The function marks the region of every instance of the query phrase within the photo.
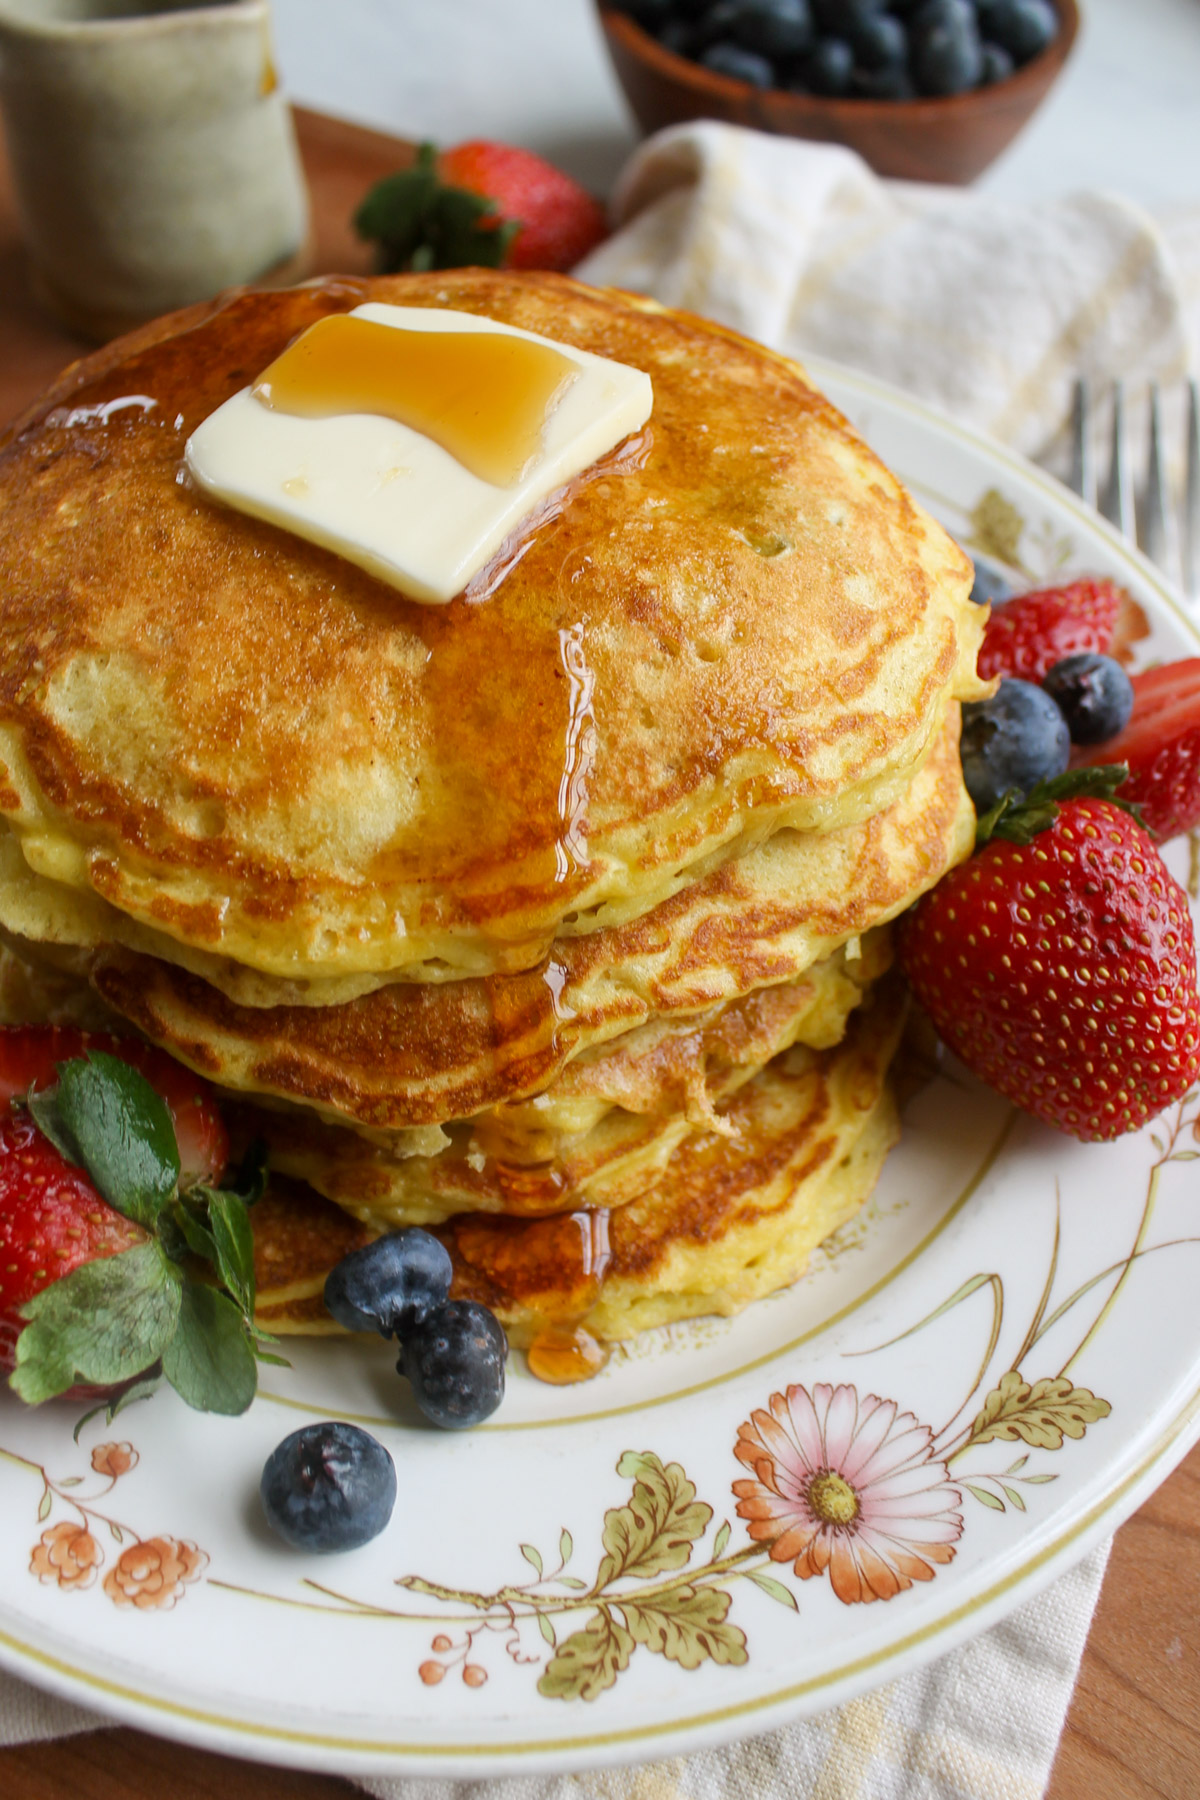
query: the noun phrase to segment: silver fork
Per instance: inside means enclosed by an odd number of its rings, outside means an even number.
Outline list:
[[[1071,431],[1072,453],[1071,487],[1090,505],[1095,507],[1172,579],[1177,579],[1187,602],[1200,607],[1200,382],[1193,378],[1187,385],[1183,491],[1180,500],[1177,554],[1170,525],[1171,516],[1167,463],[1164,453],[1160,394],[1157,384],[1150,385],[1148,403],[1148,452],[1144,483],[1136,498],[1129,442],[1129,417],[1123,383],[1115,383],[1112,395],[1112,426],[1109,466],[1098,496],[1093,447],[1093,403],[1089,384],[1083,379],[1076,382]]]

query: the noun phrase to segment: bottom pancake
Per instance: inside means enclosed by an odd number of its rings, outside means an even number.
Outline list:
[[[790,1050],[737,1092],[722,1116],[733,1131],[694,1131],[676,1150],[657,1184],[620,1210],[579,1211],[532,1219],[463,1214],[436,1229],[455,1260],[454,1294],[480,1300],[498,1314],[519,1348],[579,1329],[602,1342],[626,1339],[647,1328],[706,1313],[729,1314],[798,1278],[815,1247],[868,1199],[899,1127],[885,1076],[904,1020],[899,986],[886,981],[854,1016],[845,1040],[832,1051]],[[320,1300],[325,1275],[341,1250],[338,1232],[365,1230],[295,1183],[255,1208],[256,1259],[260,1268],[259,1321],[272,1332],[326,1332],[334,1329]],[[286,1287],[272,1276],[282,1266],[287,1270]]]

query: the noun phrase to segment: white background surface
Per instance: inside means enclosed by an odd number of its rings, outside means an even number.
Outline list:
[[[304,104],[402,135],[449,143],[468,136],[492,136],[538,149],[599,192],[606,191],[637,136],[608,62],[592,0],[273,0],[280,65],[292,97]],[[981,179],[981,186],[1012,199],[1028,199],[1081,186],[1106,187],[1157,208],[1200,199],[1200,0],[1083,0],[1084,25],[1069,65],[1029,127]]]

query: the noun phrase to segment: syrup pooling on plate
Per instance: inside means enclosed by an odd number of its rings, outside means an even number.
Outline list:
[[[384,325],[370,319],[344,314],[327,317],[308,329],[253,384],[254,397],[272,410],[317,419],[348,413],[380,415],[407,426],[434,440],[482,480],[504,487],[518,480],[540,448],[545,421],[568,383],[578,377],[579,366],[549,345],[506,333],[420,331]]]

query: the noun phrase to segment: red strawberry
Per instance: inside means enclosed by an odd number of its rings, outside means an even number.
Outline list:
[[[911,986],[943,1038],[975,1074],[1036,1117],[1083,1140],[1109,1139],[1137,1128],[1188,1092],[1200,1073],[1200,1015],[1194,935],[1186,896],[1165,867],[1152,841],[1129,814],[1103,799],[1064,800],[1052,823],[1026,844],[994,840],[940,881],[900,923],[899,954]]]
[[[72,1027],[28,1026],[0,1028],[0,1107],[6,1106],[13,1096],[54,1085],[58,1063],[83,1056],[90,1050],[108,1052],[138,1069],[166,1102],[175,1130],[181,1161],[180,1185],[219,1181],[229,1161],[229,1141],[225,1125],[204,1082],[164,1052],[133,1038],[119,1038],[106,1033],[85,1032]]]
[[[988,622],[978,661],[978,671],[983,680],[1004,674],[1038,682],[1054,664],[1066,656],[1082,652],[1111,653],[1119,616],[1129,597],[1110,580],[1080,580],[1062,587],[1027,592],[995,608]]]
[[[1140,805],[1146,827],[1162,840],[1200,826],[1200,657],[1160,666],[1133,677],[1134,707],[1129,723],[1117,737],[1076,753],[1076,763],[1100,764],[1127,763],[1131,774],[1120,790],[1121,800]]]
[[[7,1109],[0,1117],[0,1371],[14,1368],[16,1340],[24,1323],[15,1310],[52,1283],[83,1264],[108,1257],[147,1240],[147,1231],[106,1204],[85,1172],[69,1164],[26,1114]]]
[[[606,236],[605,215],[599,203],[570,177],[527,150],[484,140],[473,140],[453,147],[438,156],[438,174],[447,185],[469,191],[495,202],[497,223],[514,220],[520,227],[507,248],[504,265],[510,268],[567,271]]]
[[[355,214],[354,224],[361,237],[377,242],[382,272],[479,266],[566,271],[606,236],[605,214],[594,198],[569,177],[529,151],[485,140],[473,140],[437,154],[432,144],[421,145],[414,166],[383,179],[372,187]]]

